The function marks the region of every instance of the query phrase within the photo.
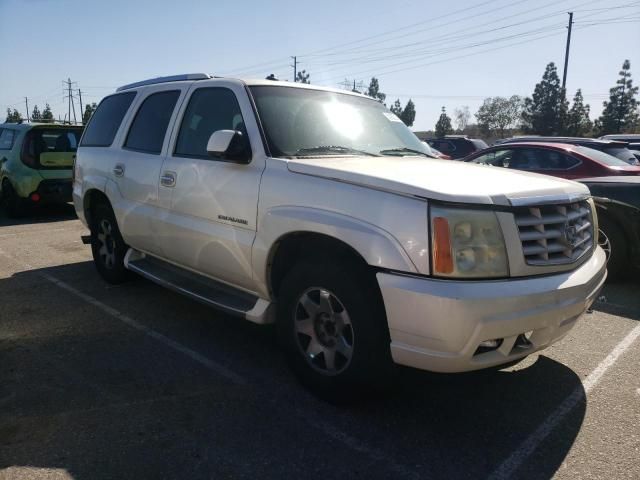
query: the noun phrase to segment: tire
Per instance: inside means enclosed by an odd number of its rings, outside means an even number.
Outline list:
[[[336,262],[302,261],[292,268],[285,277],[281,285],[278,301],[278,315],[277,326],[279,341],[285,352],[289,365],[303,385],[320,397],[333,403],[349,403],[359,398],[365,393],[385,387],[388,382],[393,365],[389,348],[390,341],[384,308],[375,279],[367,270],[353,262]]]
[[[9,181],[5,179],[2,185],[2,203],[7,216],[14,219],[23,217],[26,213],[26,208],[25,203],[17,194]]]
[[[607,242],[610,249],[607,266],[609,280],[617,281],[625,279],[630,273],[630,267],[627,240],[623,231],[616,222],[606,218],[600,218],[600,223],[599,228],[605,235],[599,237],[599,244],[605,248]]]
[[[103,203],[96,206],[92,213],[91,234],[91,247],[95,266],[104,280],[111,284],[120,284],[124,282],[128,279],[128,272],[124,265],[124,258],[129,247],[125,243],[119,231],[115,216],[109,205]]]

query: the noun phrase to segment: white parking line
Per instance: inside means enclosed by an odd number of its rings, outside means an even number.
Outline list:
[[[65,282],[49,274],[42,272],[37,272],[41,277],[101,310],[111,316],[157,340],[169,347],[184,354],[195,361],[238,384],[244,385],[248,383],[245,379],[187,347],[143,325],[115,309],[101,302],[95,298],[78,290]],[[305,421],[312,427],[333,439],[345,445],[352,450],[363,454],[375,461],[379,461],[385,464],[399,477],[411,479],[418,478],[417,474],[408,467],[397,463],[383,452],[369,447],[364,443],[326,423],[308,419],[308,415],[296,412],[299,417]],[[29,264],[19,260],[0,249],[0,255],[28,270],[35,270],[36,268]],[[126,406],[126,403],[118,406]]]
[[[604,375],[618,359],[634,342],[640,335],[640,325],[636,325],[610,353],[587,377],[581,385],[577,387],[541,425],[523,442],[511,454],[488,478],[492,480],[500,480],[513,478],[517,470],[573,409],[600,381]]]
[[[40,276],[106,313],[112,317],[126,324],[131,327],[144,333],[148,336],[181,353],[211,370],[237,384],[246,385],[247,381],[242,377],[223,366],[215,362],[195,351],[145,326],[119,311],[101,302],[95,298],[80,291],[68,284],[47,273],[39,272]],[[20,261],[0,249],[0,255],[30,270],[34,270],[34,267],[26,263]]]

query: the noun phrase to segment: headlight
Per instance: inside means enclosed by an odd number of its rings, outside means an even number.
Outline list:
[[[454,208],[432,207],[431,212],[432,242],[432,262],[434,275],[449,277],[508,277],[508,262],[504,239],[497,217],[493,211],[471,210]]]

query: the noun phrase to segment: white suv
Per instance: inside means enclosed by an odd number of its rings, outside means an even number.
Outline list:
[[[275,323],[293,368],[304,382],[322,393],[345,392],[377,380],[392,362],[432,371],[459,372],[512,363],[563,338],[593,301],[606,277],[605,254],[596,242],[597,218],[587,187],[557,178],[430,158],[423,145],[396,116],[374,99],[348,92],[268,80],[246,81],[191,74],[150,80],[125,86],[101,102],[81,140],[74,171],[74,203],[80,219],[90,228],[90,241],[97,270],[109,283],[123,282],[128,270],[229,313],[259,323]]]

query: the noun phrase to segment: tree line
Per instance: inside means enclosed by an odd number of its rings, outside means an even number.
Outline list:
[[[48,103],[46,103],[44,108],[41,112],[37,104],[34,107],[29,117],[30,122],[54,123],[55,119],[54,115]],[[24,119],[21,113],[16,109],[7,108],[5,123],[22,123]],[[97,104],[94,102],[85,104],[85,109],[82,116],[82,122],[84,126],[87,123],[93,113],[97,108]]]
[[[603,110],[599,118],[592,121],[590,117],[590,106],[585,103],[581,89],[577,90],[570,104],[562,87],[556,65],[552,62],[547,65],[541,81],[537,83],[531,97],[523,98],[519,96],[486,98],[481,106],[475,114],[476,124],[470,124],[470,112],[467,106],[455,110],[453,115],[457,130],[453,128],[451,119],[444,106],[435,127],[435,136],[440,137],[455,132],[478,136],[501,138],[518,133],[547,136],[575,136],[579,137],[598,136],[619,133],[640,133],[640,103],[638,99],[638,87],[633,86],[629,60],[625,60],[619,73],[619,78],[609,92],[609,99],[603,102]]]

